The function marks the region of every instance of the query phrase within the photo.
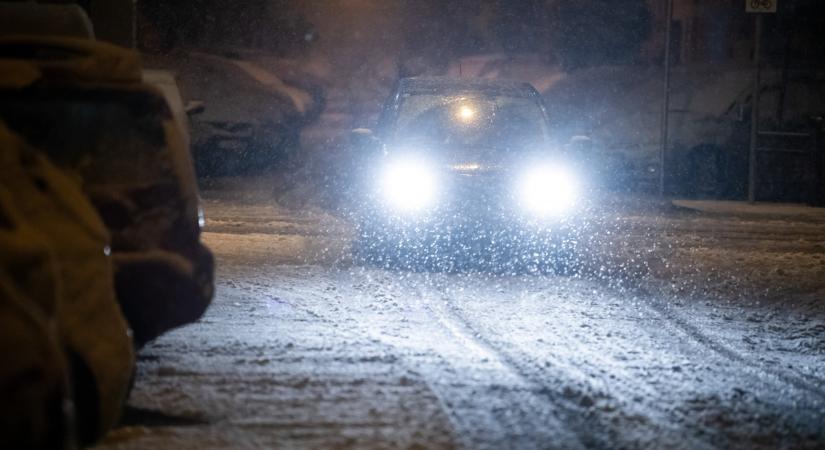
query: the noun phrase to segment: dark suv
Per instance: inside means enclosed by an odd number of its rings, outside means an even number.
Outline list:
[[[530,84],[481,80],[434,78],[408,78],[400,81],[385,107],[376,130],[358,129],[353,131],[358,147],[356,166],[349,171],[358,175],[351,183],[355,188],[353,210],[358,229],[357,254],[370,260],[389,261],[423,261],[452,266],[463,261],[493,260],[507,265],[528,260],[541,264],[552,260],[581,203],[584,181],[550,136],[548,118],[540,96]]]

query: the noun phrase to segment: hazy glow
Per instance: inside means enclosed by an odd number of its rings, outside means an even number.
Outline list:
[[[449,166],[452,170],[465,172],[472,171],[476,171],[481,169],[481,165],[477,163],[468,163],[464,164],[456,164]]]
[[[517,192],[521,206],[531,213],[543,217],[562,215],[570,210],[576,203],[578,195],[578,183],[576,177],[567,169],[561,166],[541,165],[527,170],[522,176],[517,187]]]
[[[476,115],[476,111],[472,107],[468,105],[462,105],[458,110],[457,115],[460,120],[464,122],[470,122],[474,120]]]
[[[435,172],[431,166],[425,162],[411,158],[392,162],[385,168],[380,185],[382,195],[389,205],[394,209],[406,212],[413,212],[421,210],[433,205],[437,191],[437,178]]]

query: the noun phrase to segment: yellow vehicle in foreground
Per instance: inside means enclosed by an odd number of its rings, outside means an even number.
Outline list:
[[[49,246],[57,255],[59,293],[56,319],[58,346],[65,346],[73,385],[57,392],[74,392],[80,441],[91,442],[115,424],[132,376],[133,351],[170,329],[199,319],[213,296],[213,256],[200,240],[201,215],[195,177],[182,121],[176,120],[162,91],[144,82],[140,60],[136,52],[88,39],[57,37],[14,36],[0,38],[0,121],[4,129],[3,155],[9,154],[5,170],[24,166],[15,173],[28,182],[11,183],[11,176],[4,176],[1,184],[10,199],[25,206],[20,219],[43,225]],[[63,187],[53,188],[51,178],[26,170],[27,155],[36,155],[49,167],[56,166]],[[21,272],[10,279],[17,282],[40,269],[28,269],[22,258],[10,260],[3,267]],[[39,297],[38,284],[20,287],[22,298]],[[89,202],[88,214],[78,219],[72,211]],[[75,200],[60,203],[74,185],[78,194]],[[12,162],[15,148],[21,145],[30,150]],[[46,308],[42,322],[48,324],[55,309]],[[52,200],[33,203],[26,199],[40,196]],[[110,351],[101,351],[100,342],[111,344]],[[63,364],[60,357],[50,363],[56,368]],[[67,424],[64,431],[74,434],[74,426]],[[52,448],[54,442],[35,446]],[[68,220],[72,226],[55,226]],[[86,253],[93,247],[95,259]]]

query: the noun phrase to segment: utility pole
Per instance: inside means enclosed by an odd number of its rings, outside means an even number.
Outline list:
[[[667,147],[668,147],[670,91],[672,34],[673,0],[667,0],[666,15],[664,70],[664,79],[663,102],[661,116],[661,129],[659,163],[659,196],[665,197],[665,184],[666,180],[665,173]]]
[[[754,81],[752,97],[749,160],[748,201],[752,203],[756,198],[758,151],[759,107],[761,76],[761,54],[762,14],[756,14],[755,19],[754,69],[754,73],[753,77]]]
[[[748,196],[748,201],[752,203],[756,201],[756,194],[758,170],[758,166],[759,108],[761,77],[761,46],[763,22],[763,15],[767,13],[776,13],[778,9],[778,0],[746,0],[746,12],[754,14],[755,18],[754,45],[754,66],[753,87],[751,111],[751,123],[749,157]]]

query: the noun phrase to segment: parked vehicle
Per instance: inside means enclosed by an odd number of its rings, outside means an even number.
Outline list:
[[[163,94],[156,87],[143,83],[139,54],[115,46],[84,39],[45,37],[11,37],[0,39],[0,96],[0,119],[34,146],[42,150],[59,166],[77,176],[112,235],[111,249],[114,263],[117,298],[134,334],[135,344],[139,347],[170,329],[193,321],[200,317],[210,302],[213,292],[213,258],[200,239],[200,209],[194,170],[183,130]]]
[[[133,377],[134,351],[128,325],[116,300],[109,233],[75,178],[53,165],[43,153],[25,142],[0,121],[0,288],[0,356],[3,360],[0,376],[0,392],[5,400],[0,407],[0,430],[5,448],[72,448],[76,437],[81,443],[91,443],[117,423]]]
[[[300,133],[303,127],[318,117],[323,106],[321,92],[317,86],[300,86],[291,84],[263,64],[252,61],[255,55],[233,54],[226,55],[192,52],[186,55],[187,63],[179,67],[177,74],[188,112],[197,104],[203,110],[191,119],[193,157],[199,175],[204,176],[258,173],[268,170],[282,170],[294,168],[299,161]],[[176,62],[161,59],[154,64],[165,67],[176,67]]]

